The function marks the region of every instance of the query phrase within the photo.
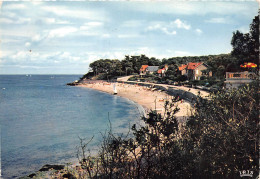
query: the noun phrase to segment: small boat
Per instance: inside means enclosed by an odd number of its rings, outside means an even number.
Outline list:
[[[113,91],[115,96],[117,93],[116,84],[113,85]]]

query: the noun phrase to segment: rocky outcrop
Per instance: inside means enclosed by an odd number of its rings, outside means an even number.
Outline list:
[[[67,83],[68,86],[76,86],[80,84],[77,82],[73,82],[71,83]]]
[[[65,165],[51,165],[47,164],[43,166],[39,171],[49,171],[51,169],[57,170],[61,170],[64,169]]]

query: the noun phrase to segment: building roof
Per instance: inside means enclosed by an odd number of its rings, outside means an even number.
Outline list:
[[[187,66],[187,69],[192,70],[196,69],[198,66],[202,64],[202,62],[196,63],[189,62]]]
[[[164,69],[165,71],[165,68],[161,69],[160,69],[156,72],[160,74],[161,74]]]
[[[188,66],[183,64],[179,67],[179,71],[185,70],[184,69]]]
[[[153,72],[157,71],[159,67],[160,66],[148,66],[147,69],[148,71]]]
[[[140,71],[144,71],[148,66],[149,65],[142,65],[140,69]]]

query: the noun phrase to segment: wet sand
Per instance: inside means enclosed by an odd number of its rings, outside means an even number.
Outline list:
[[[142,86],[119,83],[95,82],[96,83],[94,83],[87,83],[79,85],[77,86],[89,88],[101,91],[114,95],[113,88],[114,83],[116,85],[117,93],[116,95],[126,98],[127,98],[143,106],[147,113],[150,110],[157,110],[157,112],[163,113],[164,111],[164,104],[165,100],[170,99],[173,97],[169,95],[162,91],[154,89],[152,89]],[[180,110],[176,115],[177,117],[186,116],[190,115],[191,111],[191,104],[186,101],[181,101],[176,104],[180,109]]]

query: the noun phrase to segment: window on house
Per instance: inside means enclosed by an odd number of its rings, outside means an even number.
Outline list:
[[[241,74],[233,74],[233,77],[241,77]]]
[[[197,69],[196,72],[197,76],[199,73],[199,71]]]

